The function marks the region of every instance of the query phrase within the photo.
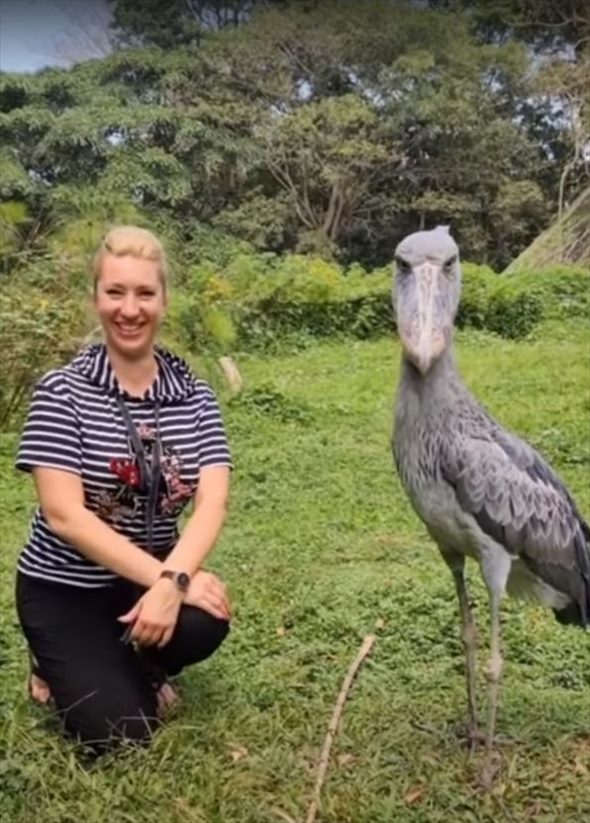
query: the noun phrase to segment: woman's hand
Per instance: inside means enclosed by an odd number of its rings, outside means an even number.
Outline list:
[[[183,601],[183,594],[176,587],[173,581],[162,577],[148,590],[126,614],[119,617],[118,621],[132,626],[128,639],[144,646],[156,645],[160,649],[168,643],[175,629],[180,608]]]
[[[231,617],[231,606],[227,594],[226,587],[216,575],[199,569],[192,578],[188,590],[184,598],[184,604],[199,607],[215,617],[229,621]]]

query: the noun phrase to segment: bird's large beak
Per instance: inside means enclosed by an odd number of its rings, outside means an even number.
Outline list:
[[[418,369],[422,375],[426,374],[445,349],[449,338],[452,322],[443,316],[444,310],[440,296],[440,278],[444,276],[440,265],[427,262],[414,268],[415,292],[412,311],[398,311],[398,326],[400,339],[407,357]]]

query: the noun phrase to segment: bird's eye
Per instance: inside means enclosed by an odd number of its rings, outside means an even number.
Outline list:
[[[450,273],[454,267],[457,261],[457,255],[453,255],[451,258],[447,259],[443,265],[443,268],[446,273]]]
[[[396,257],[396,263],[398,271],[402,274],[407,274],[411,272],[411,265],[407,261],[400,257]]]

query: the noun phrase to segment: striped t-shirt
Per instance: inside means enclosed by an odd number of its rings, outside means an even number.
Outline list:
[[[170,551],[178,538],[177,519],[186,504],[195,497],[201,467],[216,465],[232,466],[224,428],[215,396],[207,383],[194,377],[186,363],[166,350],[157,347],[158,374],[151,388],[141,398],[129,396],[119,385],[103,344],[94,344],[87,347],[66,366],[48,373],[37,384],[17,454],[16,467],[25,471],[40,467],[51,467],[74,473],[81,477],[86,507],[138,546],[147,549],[146,492],[140,488],[138,463],[120,405],[123,401],[133,421],[149,464],[156,437],[160,445],[160,480],[153,523],[152,550],[157,553]],[[24,574],[50,581],[91,588],[107,585],[116,578],[115,573],[89,560],[51,530],[39,507],[33,518],[28,541],[19,558],[18,569]]]

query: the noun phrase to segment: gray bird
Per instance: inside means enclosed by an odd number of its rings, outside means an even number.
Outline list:
[[[464,575],[465,558],[476,559],[491,600],[491,645],[488,669],[489,710],[486,734],[486,751],[492,752],[499,687],[503,664],[500,635],[500,603],[505,592],[534,599],[553,609],[559,621],[590,628],[590,530],[560,478],[532,447],[500,426],[472,396],[459,375],[453,351],[453,327],[461,290],[461,273],[458,247],[445,226],[429,231],[420,231],[405,238],[396,249],[393,301],[402,349],[402,367],[398,390],[393,441],[394,458],[401,481],[417,514],[422,519],[453,575],[459,601],[466,665],[470,741],[478,740],[476,701],[476,631]]]

